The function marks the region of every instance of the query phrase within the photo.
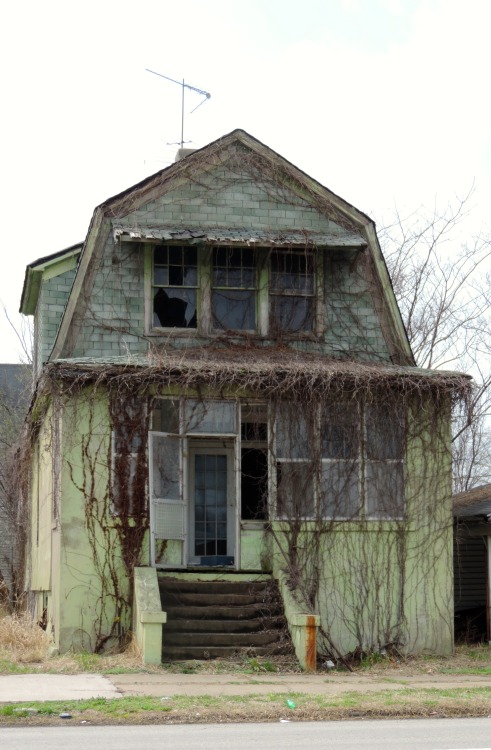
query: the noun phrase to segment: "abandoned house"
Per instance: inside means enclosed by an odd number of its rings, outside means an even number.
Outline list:
[[[243,130],[237,130],[197,151],[181,154],[174,164],[96,207],[85,242],[31,263],[26,272],[20,311],[34,316],[36,394],[30,414],[30,442],[24,458],[32,475],[28,503],[30,527],[26,581],[32,613],[45,622],[58,648],[100,650],[135,635],[147,660],[160,659],[160,642],[168,658],[198,655],[218,656],[224,647],[201,621],[199,645],[191,647],[192,633],[170,621],[179,589],[193,605],[209,603],[215,621],[224,586],[258,586],[257,623],[275,584],[300,662],[311,665],[316,651],[336,656],[359,650],[394,647],[402,651],[449,653],[453,646],[453,606],[450,420],[453,403],[465,397],[469,380],[461,375],[416,368],[372,220]],[[240,631],[242,647],[254,647],[254,638]]]

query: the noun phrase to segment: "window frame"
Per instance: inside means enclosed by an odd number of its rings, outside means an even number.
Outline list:
[[[151,316],[151,326],[152,330],[176,331],[181,332],[197,332],[199,328],[200,310],[200,290],[201,286],[200,281],[200,268],[198,248],[196,245],[190,245],[173,243],[163,243],[159,245],[152,245],[151,286],[150,312]],[[175,325],[163,326],[156,326],[155,322],[154,301],[155,303],[156,290],[171,290],[194,291],[196,324],[193,326],[188,325],[184,326]],[[184,283],[184,273],[182,284],[171,284],[170,273],[171,267],[179,267],[179,264],[172,263],[170,255],[172,250],[176,251],[180,250],[182,255],[181,266],[184,270],[187,267],[185,261],[186,250],[189,254],[194,250],[195,258],[195,263],[188,267],[196,269],[196,276],[194,284],[188,284]],[[155,276],[156,268],[165,268],[166,264],[169,269],[169,276],[166,284],[156,281]],[[157,263],[155,257],[155,253],[156,249],[166,249],[168,258],[167,264]]]
[[[231,245],[166,242],[153,241],[144,243],[144,259],[145,335],[151,337],[160,337],[165,335],[218,337],[226,334],[235,338],[255,336],[268,339],[284,338],[293,340],[318,338],[324,328],[323,320],[324,300],[323,269],[323,248],[270,247],[265,245],[251,246],[244,244]],[[196,327],[154,326],[154,289],[163,285],[154,283],[154,248],[174,246],[196,248],[197,256],[197,287],[184,287],[196,289]],[[255,253],[255,287],[215,287],[213,280],[213,260],[214,250],[219,248],[250,249]],[[213,323],[213,294],[214,290],[242,290],[254,292],[255,329],[220,328]],[[272,291],[271,284],[272,277],[271,262],[272,254],[277,252],[305,255],[312,259],[312,291],[307,293],[295,290],[296,294],[291,294],[285,289],[283,294]],[[312,300],[311,319],[311,329],[286,330],[272,324],[271,302],[274,297],[284,298],[297,296]]]
[[[368,454],[367,420],[367,411],[372,406],[363,399],[357,399],[355,403],[358,417],[356,450],[351,457],[327,457],[323,455],[322,440],[322,423],[324,416],[319,403],[310,437],[314,446],[310,457],[286,457],[278,454],[278,419],[279,411],[277,410],[273,421],[274,439],[274,488],[271,505],[278,520],[289,521],[288,516],[278,512],[278,476],[277,471],[279,464],[309,464],[312,472],[313,504],[313,511],[300,515],[301,520],[310,521],[317,519],[358,523],[364,521],[401,521],[406,517],[405,479],[407,447],[406,430],[406,415],[399,415],[399,419],[403,420],[401,427],[401,454],[399,458],[370,458]],[[355,478],[357,482],[359,504],[357,513],[335,514],[326,513],[321,506],[324,496],[322,487],[324,467],[351,463],[356,469]],[[376,505],[369,493],[368,482],[368,471],[370,466],[400,466],[401,495],[397,504],[401,512],[388,515],[381,512],[371,512],[370,506]],[[308,426],[304,434],[308,437]]]
[[[318,275],[316,267],[316,261],[320,251],[308,248],[299,249],[293,248],[271,248],[269,256],[268,269],[269,273],[268,290],[268,330],[276,337],[292,337],[310,335],[315,335],[317,328],[317,302],[319,290],[316,282]],[[274,301],[283,302],[289,299],[311,300],[310,321],[311,325],[308,329],[304,327],[293,329],[281,326],[279,318],[275,319],[273,305]],[[286,269],[286,261],[289,255],[291,259],[305,260],[305,272],[298,277],[306,282],[310,279],[310,290],[301,287],[293,288],[285,285],[273,286],[273,274],[288,276],[294,275]],[[285,266],[284,270],[273,269],[273,257],[281,258]]]
[[[224,332],[243,333],[256,333],[258,330],[258,277],[259,273],[258,262],[258,252],[255,247],[241,246],[223,246],[217,245],[212,247],[211,258],[210,310],[211,328],[212,332],[220,334]],[[248,293],[252,298],[252,302],[251,306],[253,310],[255,326],[252,328],[243,327],[239,328],[231,328],[224,325],[222,326],[216,324],[214,299],[214,292],[219,294],[229,292],[243,292]],[[232,270],[240,270],[241,277],[248,268],[252,271],[252,284],[248,285],[244,283],[235,284],[227,283],[217,284],[215,280],[215,274],[219,268],[228,277]],[[244,262],[234,268],[228,261],[226,265],[219,265],[215,263],[215,258],[218,253],[240,253],[242,262],[243,261],[244,251],[251,253],[253,258],[252,266],[246,266]]]

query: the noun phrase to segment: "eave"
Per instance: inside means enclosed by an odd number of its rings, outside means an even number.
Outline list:
[[[375,389],[388,387],[406,395],[436,392],[456,400],[465,398],[472,386],[472,378],[466,374],[450,371],[428,370],[416,367],[366,362],[332,358],[278,346],[259,346],[246,345],[231,347],[198,347],[189,350],[157,349],[145,356],[129,357],[59,359],[51,362],[44,373],[46,378],[68,382],[78,381],[82,385],[96,382],[100,384],[112,381],[137,385],[154,385],[158,387],[176,384],[187,390],[207,386],[222,393],[222,389],[274,394],[296,392],[302,397],[308,389],[319,394],[336,389],[341,392],[362,391],[371,392]]]
[[[82,243],[78,243],[65,249],[44,257],[38,259],[27,266],[24,279],[24,283],[21,298],[19,312],[25,315],[34,315],[37,305],[42,278],[48,276],[50,278],[76,266],[77,261],[82,249]]]

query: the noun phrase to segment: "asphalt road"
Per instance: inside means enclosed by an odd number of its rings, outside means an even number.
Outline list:
[[[24,750],[31,747],[40,750],[91,750],[98,747],[108,750],[146,750],[154,748],[170,747],[174,750],[245,750],[256,748],[271,750],[307,750],[359,748],[376,748],[380,750],[402,750],[408,748],[420,750],[454,750],[491,749],[491,719],[457,719],[325,722],[252,724],[130,726],[88,726],[5,728],[0,729],[0,747],[4,750]]]

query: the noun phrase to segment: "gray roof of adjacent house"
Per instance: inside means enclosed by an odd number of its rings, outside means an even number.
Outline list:
[[[454,515],[457,518],[478,518],[482,520],[491,520],[491,484],[487,484],[468,491],[454,495],[453,503]]]

